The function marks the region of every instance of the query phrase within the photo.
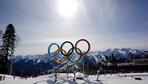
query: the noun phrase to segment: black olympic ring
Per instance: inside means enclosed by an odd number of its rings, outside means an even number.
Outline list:
[[[60,48],[63,49],[64,44],[69,43],[70,44],[72,48],[67,52],[69,52],[64,54],[62,50],[61,53],[61,54],[65,56],[68,56],[72,54],[74,50],[74,46],[70,41],[67,41],[63,42]],[[69,51],[71,50],[71,51],[70,53]]]

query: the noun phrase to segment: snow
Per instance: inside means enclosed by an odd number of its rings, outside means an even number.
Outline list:
[[[51,73],[51,75],[47,75],[39,76],[34,78],[20,79],[20,77],[15,77],[15,79],[13,79],[13,76],[6,75],[5,74],[6,78],[4,81],[0,81],[0,84],[143,84],[147,84],[148,82],[148,73],[134,73],[118,74],[120,75],[116,74],[114,74],[110,75],[112,74],[100,75],[99,77],[99,81],[96,81],[97,75],[90,75],[86,78],[82,79],[76,79],[75,83],[73,80],[73,75],[72,73],[68,75],[68,79],[66,73],[58,73],[57,76],[58,76],[57,81],[56,83],[54,81],[54,77],[53,77]],[[76,74],[76,77],[82,77],[82,74]],[[135,78],[140,78],[143,80],[135,80]]]

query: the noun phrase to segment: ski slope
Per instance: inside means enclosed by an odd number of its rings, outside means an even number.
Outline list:
[[[110,75],[112,74],[100,75],[99,77],[99,81],[96,81],[97,76],[95,75],[91,75],[86,78],[82,79],[76,79],[75,83],[73,80],[73,74],[68,74],[68,78],[67,79],[67,74],[65,73],[58,73],[58,77],[56,82],[54,82],[54,77],[51,75],[47,75],[39,76],[34,78],[30,78],[24,79],[26,78],[21,79],[20,77],[15,77],[15,79],[13,79],[13,76],[4,75],[6,76],[6,77],[4,81],[0,81],[0,84],[148,84],[148,73],[133,73],[121,74],[117,75],[119,74],[114,74]],[[77,74],[76,77],[80,77],[84,75],[81,74]],[[135,78],[141,78],[141,80],[135,80]]]

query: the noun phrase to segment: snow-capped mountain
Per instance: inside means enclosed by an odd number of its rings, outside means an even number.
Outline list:
[[[52,69],[53,67],[53,58],[49,57],[48,54],[43,55],[31,56],[17,56],[13,58],[13,67],[12,65],[13,71],[14,73],[18,73],[15,75],[22,75],[24,74],[27,75],[25,74],[29,75],[38,74],[43,72],[47,72],[47,71]],[[55,66],[61,67],[64,65],[57,65],[55,62]]]
[[[15,56],[13,59],[13,72],[18,74],[19,75],[23,73],[24,74],[32,75],[33,74],[37,74],[43,72],[47,72],[45,71],[52,70],[53,68],[53,58],[48,55],[49,54],[45,54],[43,55],[39,55],[33,56],[27,55],[29,56]],[[116,60],[117,60],[121,59],[125,61],[125,62],[128,61],[129,57],[132,56],[134,58],[143,58],[145,54],[148,54],[148,50],[142,50],[126,48],[121,48],[123,49],[108,49],[104,51],[91,52],[84,56],[83,57],[79,63],[80,64],[90,65],[103,64],[107,59],[105,58],[114,56]],[[56,67],[56,68],[60,68],[64,66],[64,65],[65,64],[59,65],[54,62],[54,63]],[[78,56],[75,56],[78,54],[73,54],[73,55],[71,59],[73,60],[77,59]],[[73,63],[69,62],[68,62],[69,65]]]

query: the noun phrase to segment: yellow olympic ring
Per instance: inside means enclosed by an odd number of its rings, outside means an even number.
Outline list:
[[[57,64],[63,64],[68,59],[67,56],[64,56],[64,60],[58,60],[56,59],[56,55],[59,50],[57,50],[53,54],[54,55],[54,59]],[[67,52],[64,49],[60,48],[61,51],[63,51],[65,53]],[[59,54],[59,53],[58,54]],[[59,55],[58,55],[59,56]]]

